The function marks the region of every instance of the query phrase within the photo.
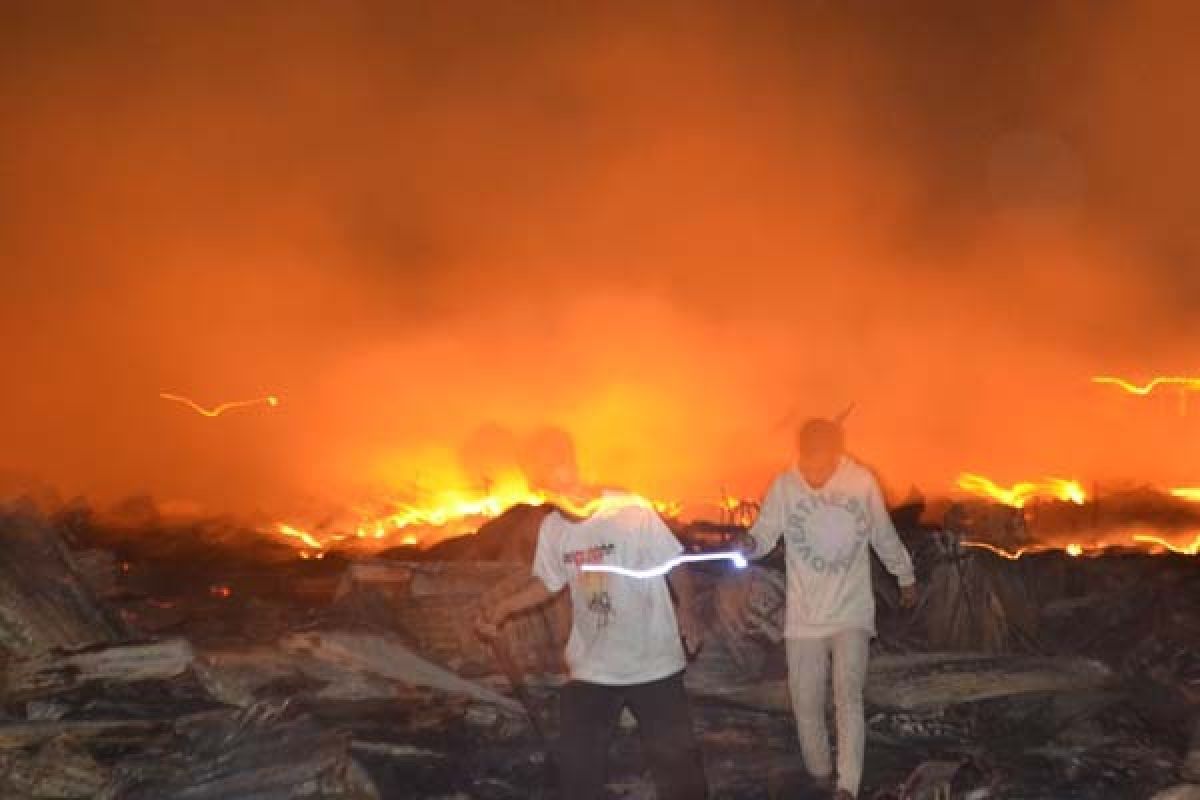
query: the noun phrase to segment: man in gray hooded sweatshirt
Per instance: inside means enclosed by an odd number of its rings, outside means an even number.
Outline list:
[[[787,598],[785,635],[790,691],[802,753],[808,771],[818,783],[833,785],[833,769],[825,721],[826,693],[832,659],[837,742],[837,800],[854,800],[861,782],[865,737],[863,698],[870,638],[876,633],[869,550],[873,550],[900,585],[902,605],[910,608],[916,601],[913,565],[891,522],[879,485],[869,470],[845,454],[842,428],[831,420],[813,419],[802,425],[797,436],[797,463],[774,479],[756,521],[742,541],[742,548],[749,557],[767,556],[782,536],[786,544]]]

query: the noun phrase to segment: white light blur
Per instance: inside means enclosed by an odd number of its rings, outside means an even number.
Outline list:
[[[636,570],[618,566],[599,564],[583,564],[581,570],[587,572],[607,572],[642,579],[662,576],[678,565],[688,563],[722,560],[729,560],[739,569],[747,567],[747,562],[744,556],[738,551],[683,555],[674,558],[656,567],[643,570]]]

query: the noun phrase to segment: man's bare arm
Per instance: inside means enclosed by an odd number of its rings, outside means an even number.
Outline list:
[[[677,619],[686,650],[693,655],[698,652],[703,642],[703,631],[696,608],[694,587],[691,576],[686,567],[679,567],[667,573],[667,579],[677,601]]]
[[[521,586],[512,593],[502,598],[490,607],[481,607],[476,623],[476,630],[482,635],[488,638],[496,636],[500,628],[508,618],[523,611],[537,606],[547,601],[558,593],[549,590],[539,577],[531,576]]]

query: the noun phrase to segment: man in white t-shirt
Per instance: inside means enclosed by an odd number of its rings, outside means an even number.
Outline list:
[[[870,638],[875,634],[875,611],[868,551],[874,550],[887,570],[898,580],[904,607],[916,604],[913,565],[892,524],[878,484],[871,472],[845,454],[842,428],[831,420],[813,419],[804,424],[798,433],[796,465],[777,476],[765,498],[759,515],[741,544],[747,556],[765,557],[782,537],[786,544],[787,598],[785,635],[790,691],[801,749],[807,769],[820,784],[832,784],[832,764],[825,722],[826,692],[832,655],[834,700],[837,726],[837,800],[854,800],[861,781],[865,736],[863,696]]]
[[[651,570],[679,555],[684,549],[651,506],[636,496],[607,493],[603,509],[585,520],[572,520],[555,511],[542,521],[531,578],[525,585],[490,608],[482,609],[476,627],[484,637],[494,637],[507,617],[546,601],[565,588],[569,589],[574,619],[565,654],[571,680],[561,690],[559,764],[564,799],[598,800],[604,796],[607,752],[617,720],[626,704],[635,717],[660,800],[703,800],[708,793],[683,682],[685,654],[681,636],[692,650],[699,646],[699,628],[692,609],[692,591],[686,568],[667,573],[679,602],[678,617],[664,576],[640,577],[581,569],[585,565],[604,565],[633,570]]]

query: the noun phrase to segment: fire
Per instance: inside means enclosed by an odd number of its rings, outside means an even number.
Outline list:
[[[223,599],[227,599],[232,596],[232,589],[227,586],[211,586],[209,590],[211,595]]]
[[[986,477],[972,473],[964,473],[958,477],[956,484],[959,489],[984,497],[1014,508],[1023,508],[1029,500],[1038,497],[1048,497],[1080,505],[1085,504],[1087,497],[1086,492],[1077,481],[1055,478],[1049,478],[1041,482],[1020,482],[1007,488],[1001,487]]]
[[[206,417],[217,417],[232,409],[264,404],[273,407],[280,405],[278,397],[272,395],[257,399],[225,402],[210,409],[201,406],[189,398],[178,395],[166,393],[160,393],[160,398],[177,402],[186,406]]]
[[[382,541],[397,538],[402,545],[415,546],[422,543],[426,531],[434,540],[473,532],[482,522],[499,516],[518,504],[538,506],[550,503],[575,516],[588,517],[632,506],[651,508],[668,517],[681,514],[681,504],[673,501],[653,501],[632,493],[606,493],[587,499],[567,496],[549,491],[532,489],[522,475],[512,474],[485,490],[449,488],[428,492],[424,502],[395,503],[387,510],[363,510],[351,534],[357,539]],[[303,545],[302,558],[319,558],[332,541],[348,538],[343,535],[324,536],[294,525],[281,523],[275,527],[277,532]]]
[[[1158,553],[1169,552],[1194,556],[1200,553],[1200,534],[1189,542],[1173,542],[1163,536],[1125,531],[1118,534],[1108,534],[1086,546],[1078,542],[1060,543],[1038,543],[1011,550],[983,541],[963,541],[962,546],[983,549],[1010,560],[1016,560],[1027,554],[1060,550],[1073,557],[1099,553],[1111,547],[1127,548]],[[1082,506],[1088,498],[1078,481],[1051,478],[1039,483],[1023,482],[1007,488],[1000,487],[985,477],[965,472],[957,481],[958,488],[1020,510],[1031,497],[1047,496]],[[1169,490],[1171,495],[1194,502],[1200,502],[1200,488],[1178,487]]]
[[[297,538],[310,548],[318,550],[323,549],[323,544],[307,532],[286,524],[279,524],[277,530],[282,534],[289,537]]]
[[[988,550],[993,553],[1009,560],[1017,560],[1024,555],[1062,549],[1061,550],[1070,556],[1077,557],[1084,555],[1085,551],[1082,545],[1075,543],[1071,543],[1062,548],[1049,545],[1033,545],[1019,548],[1013,552],[985,542],[963,541],[963,546]]]
[[[1150,395],[1158,386],[1172,385],[1177,386],[1184,391],[1195,391],[1200,390],[1200,378],[1178,377],[1171,377],[1159,376],[1142,385],[1138,385],[1120,378],[1108,376],[1099,376],[1091,378],[1094,383],[1116,385],[1128,393],[1143,396]]]
[[[1160,537],[1146,534],[1137,534],[1132,537],[1135,541],[1143,543],[1150,544],[1168,551],[1183,555],[1195,556],[1200,554],[1200,533],[1195,537],[1191,543],[1181,546],[1175,545]]]
[[[978,541],[963,541],[962,546],[986,550],[1006,559],[1015,561],[1026,555],[1054,551],[1061,551],[1072,557],[1101,554],[1109,548],[1118,547],[1135,549],[1155,553],[1171,552],[1183,555],[1195,556],[1200,554],[1200,533],[1188,544],[1177,544],[1159,536],[1138,533],[1109,537],[1086,546],[1077,542],[1072,542],[1062,546],[1050,544],[1035,544],[1022,547],[1012,551],[986,542]]]

